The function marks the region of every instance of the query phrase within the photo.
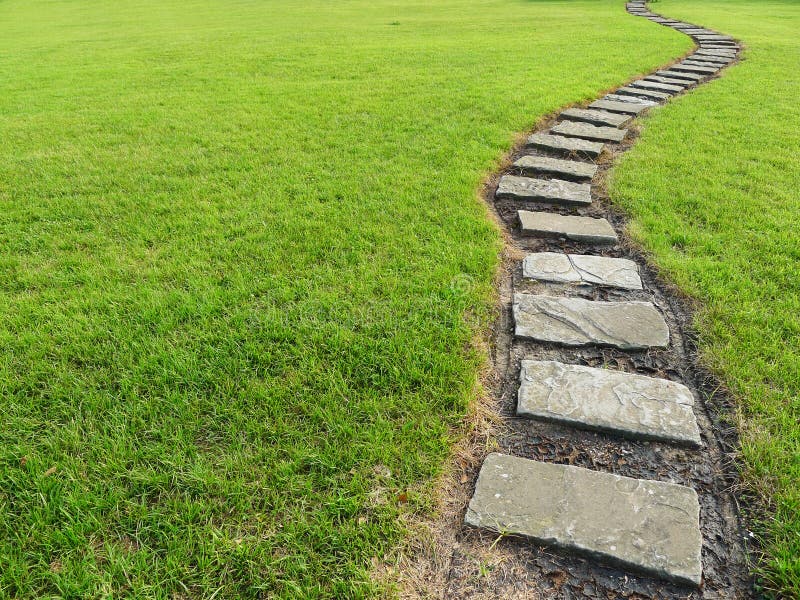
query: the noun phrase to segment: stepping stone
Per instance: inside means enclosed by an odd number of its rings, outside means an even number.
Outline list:
[[[639,290],[643,287],[636,262],[625,259],[586,255],[567,254],[554,252],[541,252],[527,255],[523,262],[523,277],[545,281],[561,283],[596,284],[606,286]]]
[[[688,80],[676,79],[654,75],[646,76],[643,81],[648,81],[660,83],[666,83],[672,85],[679,86],[683,89],[687,88],[693,84],[693,82]]]
[[[568,465],[558,465],[493,453],[484,460],[465,518],[466,524],[500,533],[525,536],[536,542],[604,560],[681,584],[700,586],[702,574],[702,537],[699,525],[699,504],[696,492],[688,487],[671,483],[630,478]]]
[[[615,92],[622,95],[641,96],[652,99],[665,100],[669,99],[672,94],[665,93],[651,90],[645,90],[640,88],[628,87],[622,87]]]
[[[626,130],[621,130],[615,127],[603,127],[582,123],[570,121],[563,121],[556,124],[551,130],[555,134],[561,135],[567,137],[616,142],[621,142],[624,138],[627,132]]]
[[[585,122],[596,125],[604,126],[621,127],[631,120],[631,117],[614,113],[598,110],[571,108],[562,112],[558,117],[569,120]]]
[[[588,156],[593,158],[598,156],[602,151],[604,146],[602,143],[548,134],[532,134],[527,141],[527,146],[543,149],[564,154],[570,154],[574,153]]]
[[[665,77],[670,78],[681,79],[693,82],[698,82],[704,80],[705,76],[700,74],[690,73],[676,71],[664,70],[656,71],[656,75]]]
[[[735,58],[736,52],[732,50],[714,49],[710,49],[700,48],[695,51],[695,54],[713,56],[718,56],[728,58]]]
[[[681,63],[671,66],[671,70],[676,71],[688,72],[692,73],[705,74],[715,74],[718,69],[691,65],[688,65]]]
[[[617,243],[618,238],[613,228],[606,219],[578,216],[567,216],[545,212],[521,211],[517,213],[520,221],[522,234],[543,238],[557,238],[561,237],[576,241],[604,245]]]
[[[725,55],[707,54],[703,53],[703,49],[698,49],[694,54],[688,57],[688,59],[695,60],[724,63],[726,64],[734,61],[736,57],[735,54],[729,56]]]
[[[625,437],[659,440],[697,446],[701,444],[699,428],[693,411],[694,397],[686,386],[672,381],[623,372],[548,361],[522,360],[516,415],[569,424],[576,427],[619,433]]]
[[[645,80],[636,80],[629,85],[632,87],[671,93],[677,93],[683,91],[682,87],[667,84],[644,81]]]
[[[733,38],[729,36],[720,35],[716,34],[699,34],[694,36],[696,39],[705,41],[724,42],[733,42]]]
[[[700,45],[701,49],[713,49],[734,50],[739,50],[739,45],[733,42],[718,43],[714,42],[701,42]]]
[[[599,99],[606,101],[621,102],[639,104],[646,106],[646,107],[657,106],[659,103],[655,101],[633,96],[613,94],[608,94]]]
[[[669,342],[669,330],[663,317],[651,302],[638,301],[611,302],[586,300],[582,298],[549,296],[519,293],[514,296],[513,310],[515,322],[515,337],[550,342],[572,347],[594,345],[612,346],[624,350],[639,350],[651,348],[666,348]]]
[[[538,179],[508,175],[504,175],[500,180],[496,194],[497,198],[520,200],[532,200],[569,205],[581,205],[585,206],[591,204],[591,184],[551,179]]]
[[[683,63],[681,64],[694,66],[711,68],[715,70],[722,69],[723,65],[707,61],[703,61],[695,60],[688,58],[683,61]]]
[[[514,162],[513,166],[521,171],[525,175],[538,175],[542,174],[555,175],[566,179],[585,180],[591,180],[596,173],[598,167],[594,164],[575,161],[557,159],[548,157],[527,155],[522,157]]]

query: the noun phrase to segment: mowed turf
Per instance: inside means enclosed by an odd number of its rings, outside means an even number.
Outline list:
[[[563,104],[580,101],[686,51],[686,37],[626,14],[620,1],[440,0],[436,2],[280,0],[143,0],[109,3],[86,0],[3,0],[0,4],[0,409],[0,596],[84,598],[360,597],[377,592],[369,576],[372,563],[401,540],[398,511],[429,511],[429,485],[446,460],[454,429],[477,390],[477,371],[486,356],[471,343],[489,322],[500,240],[475,192],[519,131]]]
[[[749,492],[759,495],[767,512],[757,528],[768,557],[761,565],[764,585],[782,598],[800,598],[800,190],[800,35],[800,3],[787,1],[711,0],[700,3],[683,0],[668,0],[657,4],[658,12],[730,33],[746,42],[745,61],[727,71],[722,78],[676,100],[647,119],[642,138],[614,172],[613,197],[633,214],[632,233],[653,253],[655,260],[680,287],[703,302],[698,318],[702,353],[737,397],[741,411],[743,464]]]

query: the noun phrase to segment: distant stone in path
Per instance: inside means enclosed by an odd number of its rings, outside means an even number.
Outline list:
[[[534,200],[559,204],[578,205],[588,205],[592,202],[590,185],[586,183],[579,183],[555,179],[539,179],[509,175],[504,175],[500,180],[496,194],[498,198],[521,200]]]
[[[627,259],[553,252],[541,252],[527,255],[523,262],[523,277],[544,281],[560,283],[570,283],[593,284],[626,289],[642,289],[642,283],[636,263]]]
[[[571,297],[555,297],[517,292],[514,296],[513,310],[516,336],[543,342],[550,342],[568,346],[602,345],[615,347],[624,350],[639,350],[651,348],[666,348],[669,342],[669,330],[663,316],[651,302],[632,301],[618,302],[594,301]]]
[[[640,88],[628,87],[621,87],[615,92],[618,94],[636,96],[641,96],[652,99],[663,100],[669,99],[672,94],[650,90],[645,90]]]
[[[546,150],[563,154],[578,154],[592,157],[596,157],[603,151],[604,143],[595,142],[555,135],[536,133],[528,137],[527,142],[527,146]]]
[[[564,423],[580,428],[596,429],[618,433],[627,437],[659,440],[697,446],[701,443],[699,428],[693,411],[694,397],[686,386],[672,381],[612,370],[565,364],[553,361],[522,360],[517,410],[517,415]]]
[[[494,453],[487,456],[482,466],[465,518],[467,524],[500,533],[526,536],[537,542],[603,559],[683,584],[699,586],[702,574],[702,538],[699,526],[699,504],[697,495],[691,488],[670,483],[629,478],[568,465],[556,465]]]
[[[604,127],[570,121],[561,121],[551,128],[552,133],[567,137],[614,142],[621,142],[624,138],[627,132],[614,127]]]
[[[650,107],[648,105],[637,103],[632,103],[609,100],[598,100],[593,102],[589,105],[590,107],[618,113],[636,115]]]
[[[672,85],[661,83],[645,81],[646,80],[638,80],[631,83],[630,86],[633,87],[641,88],[669,93],[676,93],[680,92],[684,89],[679,86]]]
[[[565,160],[542,156],[525,155],[514,162],[513,166],[518,169],[525,175],[538,175],[542,174],[555,175],[565,179],[586,180],[591,180],[597,172],[597,165],[593,164],[570,160]]]
[[[578,216],[566,216],[547,212],[517,211],[521,226],[521,231],[523,235],[545,238],[561,237],[572,240],[595,244],[617,244],[618,238],[613,228],[606,219]]]
[[[563,111],[559,116],[560,118],[575,121],[585,122],[590,124],[603,126],[620,127],[624,125],[631,120],[630,116],[618,114],[600,110],[588,109],[571,108]]]

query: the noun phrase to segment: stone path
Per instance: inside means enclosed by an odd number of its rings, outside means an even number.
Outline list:
[[[738,43],[731,38],[701,27],[656,15],[648,10],[644,0],[629,0],[627,12],[688,34],[700,45],[689,57],[621,87],[590,104],[564,110],[549,129],[532,134],[509,172],[500,178],[494,197],[498,211],[512,228],[510,235],[520,249],[547,248],[529,253],[522,259],[512,296],[511,364],[519,367],[515,417],[570,428],[602,432],[614,445],[630,439],[651,440],[691,452],[708,452],[695,412],[704,410],[692,390],[673,373],[639,373],[637,368],[651,352],[670,352],[676,342],[660,301],[644,283],[637,262],[620,256],[626,252],[593,187],[600,155],[623,151],[629,125],[638,115],[706,81],[738,58]],[[513,534],[559,550],[687,586],[698,587],[703,582],[701,508],[694,487],[653,477],[626,477],[610,472],[536,460],[532,457],[492,453],[483,462],[465,518],[467,525],[504,534]],[[560,355],[572,360],[541,360],[542,353],[555,349],[611,348],[620,358],[611,366],[585,364],[574,350]],[[529,201],[548,203],[549,209],[528,210]]]

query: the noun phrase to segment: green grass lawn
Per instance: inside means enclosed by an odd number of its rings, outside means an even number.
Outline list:
[[[800,598],[800,189],[800,4],[793,1],[714,0],[666,0],[654,5],[659,12],[731,33],[747,43],[746,60],[728,71],[721,79],[669,104],[646,121],[643,137],[614,172],[613,197],[635,216],[631,229],[673,281],[705,305],[697,318],[705,357],[738,398],[742,413],[744,478],[751,492],[760,495],[769,512],[758,530],[768,557],[762,568],[765,585],[781,597]]]
[[[478,368],[485,359],[470,343],[487,325],[500,240],[475,192],[517,133],[560,105],[584,99],[684,52],[690,43],[679,34],[625,14],[621,0],[532,1],[528,0],[336,0],[141,0],[111,3],[88,0],[1,0],[0,10],[0,390],[0,596],[7,598],[359,597],[374,593],[369,564],[400,540],[397,511],[429,509],[425,491],[447,457],[453,430],[475,393]]]

